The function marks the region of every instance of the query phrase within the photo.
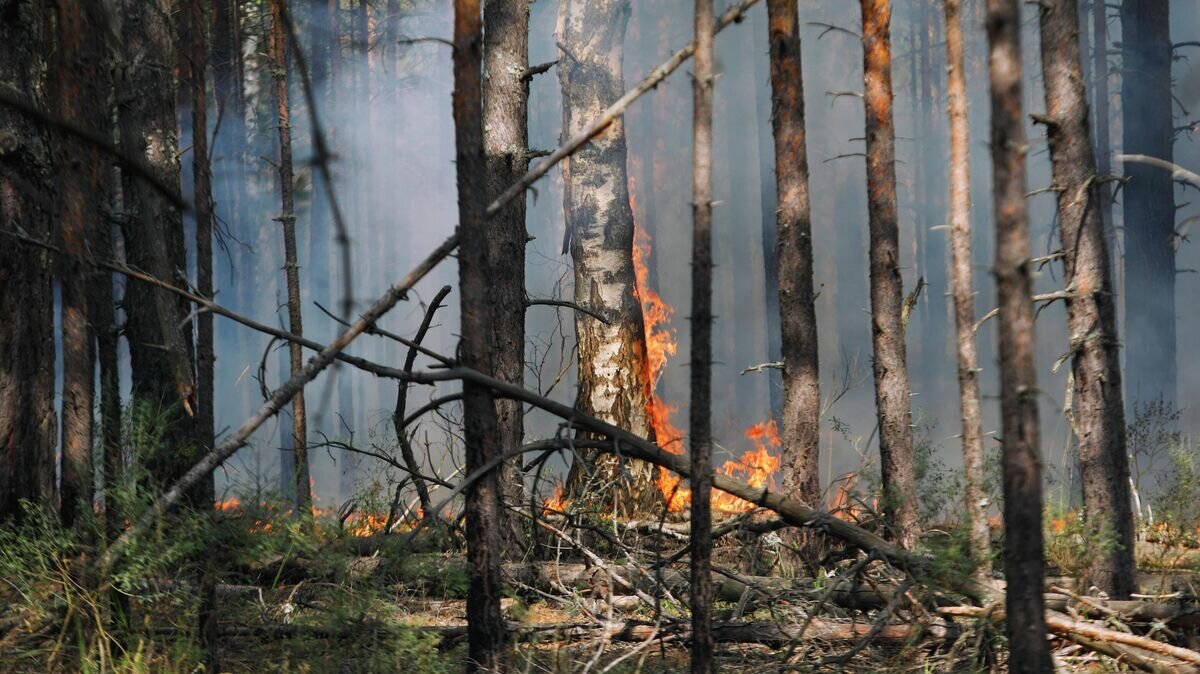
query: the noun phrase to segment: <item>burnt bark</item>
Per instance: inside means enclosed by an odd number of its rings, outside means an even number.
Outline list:
[[[20,500],[52,508],[55,494],[55,451],[57,443],[55,406],[53,261],[47,252],[27,249],[0,235],[0,306],[6,307],[6,319],[0,323],[0,519],[21,517]],[[20,227],[29,235],[45,241],[51,239],[54,185],[49,131],[15,110],[0,107],[0,228],[8,232]],[[23,93],[31,104],[47,109],[47,85],[44,74],[51,38],[48,34],[47,6],[39,0],[22,0],[0,15],[0,86]]]
[[[493,311],[488,307],[491,264],[486,213],[487,167],[484,154],[482,62],[483,40],[480,0],[454,0],[454,77],[453,108],[456,136],[456,161],[459,214],[459,274],[461,293],[461,360],[468,367],[486,369],[490,354]],[[470,571],[467,601],[469,654],[468,671],[504,672],[506,627],[500,612],[501,504],[499,476],[493,469],[466,489],[465,506],[468,553]],[[494,459],[501,452],[495,398],[491,390],[471,382],[463,382],[463,417],[466,473],[471,474]]]
[[[693,225],[690,384],[691,400],[689,409],[691,516],[690,555],[691,583],[690,601],[692,614],[691,670],[695,674],[714,672],[711,560],[712,544],[711,478],[713,442],[712,430],[713,282],[713,223],[712,200],[713,118],[713,0],[696,0],[694,18],[695,49],[693,76],[693,178],[692,193]]]
[[[1126,366],[1128,398],[1134,403],[1147,403],[1160,399],[1173,405],[1177,397],[1176,326],[1175,299],[1176,271],[1175,199],[1171,173],[1159,167],[1129,162],[1123,169],[1128,182],[1123,188],[1124,237]],[[1170,11],[1169,0],[1124,0],[1121,5],[1122,59],[1123,153],[1142,154],[1173,162],[1173,121],[1172,117]]]
[[[899,222],[897,206],[890,31],[891,9],[890,0],[860,0],[863,25],[867,186],[868,196],[870,288],[875,394],[878,416],[884,512],[896,541],[910,549],[917,543],[918,529],[911,421],[910,394],[904,330],[902,323],[903,284],[899,264]]]
[[[947,220],[950,230],[951,261],[950,286],[954,310],[957,371],[959,387],[963,445],[964,496],[969,532],[969,551],[978,577],[985,580],[991,576],[990,532],[987,520],[988,503],[984,486],[984,458],[978,360],[974,328],[975,318],[970,209],[970,175],[968,105],[962,21],[962,0],[946,0],[944,4],[948,69],[947,106],[950,130],[949,190]]]
[[[278,125],[279,151],[279,184],[281,200],[281,210],[277,220],[281,225],[284,248],[284,267],[286,282],[289,331],[297,336],[303,334],[293,186],[293,167],[288,84],[289,49],[283,15],[283,0],[269,0],[270,26],[268,57],[273,71],[274,95]],[[300,390],[292,400],[292,450],[294,458],[294,481],[297,513],[304,517],[311,516],[312,498],[307,451],[307,421],[304,391]],[[303,367],[303,348],[297,341],[289,342],[289,360],[290,376],[295,376]]]
[[[778,302],[784,370],[783,445],[786,449],[783,459],[782,487],[790,496],[815,507],[820,503],[819,465],[820,423],[820,397],[818,336],[815,309],[814,277],[801,49],[797,4],[789,0],[769,0],[767,4],[770,44],[772,95],[772,117],[775,147],[776,203],[774,208],[778,235]]]
[[[1043,674],[1053,671],[1047,642],[1043,594],[1043,546],[1041,522],[1042,492],[1039,440],[1032,284],[1029,266],[1031,244],[1025,203],[1026,177],[1024,162],[1027,145],[1024,131],[1019,0],[987,0],[987,20],[996,250],[995,267],[999,313],[999,339],[1003,459],[1004,531],[1004,561],[1010,672]]]
[[[63,254],[60,259],[62,355],[62,450],[60,506],[63,525],[71,526],[92,507],[94,478],[92,460],[95,354],[91,283],[96,280],[96,270],[89,260],[104,206],[109,166],[97,146],[65,134],[55,138],[59,235]],[[108,111],[109,81],[103,38],[108,23],[102,4],[77,0],[59,0],[55,3],[56,35],[53,70],[57,116],[104,137],[109,123]]]
[[[1126,599],[1134,590],[1133,525],[1116,321],[1109,261],[1100,209],[1101,196],[1089,130],[1087,98],[1082,75],[1077,0],[1054,0],[1043,3],[1040,15],[1042,67],[1047,112],[1044,118],[1051,157],[1053,181],[1057,195],[1058,228],[1064,254],[1064,283],[1069,292],[1066,302],[1074,393],[1071,413],[1072,427],[1079,443],[1085,521],[1094,541],[1104,541],[1089,558],[1087,581],[1117,599]]]
[[[608,128],[562,164],[567,234],[564,248],[571,253],[574,264],[574,302],[606,318],[607,324],[578,311],[575,322],[579,349],[578,408],[645,438],[651,435],[647,411],[649,397],[644,323],[637,294],[633,262],[634,225],[626,174],[627,149],[623,120],[618,117]],[[563,93],[563,139],[575,136],[623,94],[623,41],[630,13],[629,0],[566,0],[560,8],[559,37],[564,53],[558,69]],[[568,479],[569,490],[578,498],[586,472],[581,464],[590,464],[590,479],[600,480],[599,499],[607,509],[611,504],[629,514],[645,512],[658,503],[658,495],[652,485],[652,466],[638,462],[619,463],[614,456],[580,453]]]
[[[528,67],[529,3],[525,0],[489,0],[484,7],[483,98],[484,149],[486,165],[487,197],[490,203],[528,170],[528,101],[529,79],[524,73]],[[525,286],[526,200],[518,197],[491,219],[488,239],[491,281],[488,305],[492,313],[489,351],[491,355],[489,375],[521,386],[524,380],[526,291]],[[496,399],[499,446],[508,450],[520,446],[524,435],[523,410],[521,402],[508,399]],[[499,477],[504,502],[519,506],[525,500],[518,460],[501,465]],[[517,553],[523,542],[523,521],[514,515],[506,515],[504,526],[507,551]]]

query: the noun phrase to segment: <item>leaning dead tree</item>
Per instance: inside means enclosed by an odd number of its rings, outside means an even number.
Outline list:
[[[489,306],[490,265],[492,254],[488,247],[488,218],[485,207],[487,191],[483,133],[482,75],[483,29],[479,0],[455,0],[453,57],[454,73],[453,110],[455,125],[460,248],[459,278],[461,293],[461,361],[465,366],[483,370],[488,367],[493,315]],[[489,471],[468,487],[465,497],[468,561],[470,570],[467,603],[469,622],[469,671],[504,672],[505,627],[500,608],[501,589],[500,564],[502,549],[500,484],[494,461],[502,450],[497,424],[496,399],[490,389],[465,381],[463,387],[463,417],[466,472],[471,473],[489,465]]]
[[[712,634],[712,589],[711,576],[712,536],[711,482],[713,441],[712,432],[713,233],[712,188],[713,132],[713,0],[696,0],[694,15],[695,52],[693,78],[693,179],[692,192],[693,228],[690,372],[691,401],[689,411],[691,478],[690,538],[692,634],[691,671],[695,674],[706,674],[714,671],[714,646]]]
[[[810,209],[802,63],[797,4],[790,0],[768,0],[772,98],[772,119],[775,157],[777,254],[778,264],[778,302],[783,361],[784,393],[782,443],[787,450],[782,461],[782,485],[785,491],[806,503],[815,506],[820,503],[819,462],[820,430],[820,398],[818,334],[815,307],[813,247]]]
[[[1101,210],[1101,177],[1097,175],[1089,128],[1087,99],[1082,71],[1076,0],[1052,0],[1043,2],[1040,13],[1042,70],[1045,87],[1046,115],[1037,119],[1046,126],[1056,197],[1063,263],[1074,392],[1069,419],[1079,445],[1084,514],[1091,540],[1106,542],[1089,556],[1086,581],[1118,600],[1135,591],[1132,499],[1125,436],[1125,422],[1113,287]]]
[[[860,0],[863,29],[864,63],[864,93],[869,234],[870,293],[874,375],[883,489],[883,510],[896,540],[906,548],[914,547],[918,538],[917,503],[914,471],[909,380],[907,369],[905,331],[902,323],[903,283],[900,271],[899,220],[897,205],[890,32],[891,0]]]
[[[1010,672],[1043,674],[1053,671],[1046,636],[1043,593],[1043,544],[1041,522],[1042,490],[1039,449],[1039,434],[1029,229],[1025,201],[1026,186],[1025,157],[1027,146],[1024,128],[1019,0],[987,0],[987,20],[996,252],[994,270],[997,286],[1002,421],[1004,520],[1004,563]]]
[[[982,579],[991,576],[990,532],[987,517],[988,503],[984,486],[984,458],[977,347],[974,328],[975,318],[970,209],[970,173],[968,107],[961,0],[944,0],[948,73],[947,103],[950,129],[949,197],[947,217],[950,233],[951,260],[950,287],[954,308],[957,365],[963,445],[964,500],[966,505],[971,560]]]

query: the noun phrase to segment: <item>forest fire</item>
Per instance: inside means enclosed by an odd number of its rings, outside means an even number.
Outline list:
[[[343,525],[346,532],[355,537],[363,538],[382,533],[389,528],[389,515],[385,513],[366,513],[354,512],[344,519]],[[289,509],[282,511],[268,503],[261,503],[255,508],[256,518],[250,526],[249,531],[253,533],[264,533],[272,531],[274,519],[278,517],[287,518],[292,516],[295,510]],[[240,517],[249,513],[239,498],[233,496],[214,501],[214,510],[235,517]],[[313,517],[338,517],[334,509],[314,506],[312,510]],[[423,512],[419,507],[414,516],[413,522],[420,521],[423,517]],[[398,527],[403,529],[411,526],[411,522],[407,520]]]
[[[781,444],[777,423],[773,420],[753,425],[745,431],[745,437],[753,442],[755,449],[744,453],[738,461],[726,461],[717,471],[727,476],[737,478],[758,489],[768,488],[774,486],[774,475],[781,465],[781,459],[777,456],[772,455],[768,448],[778,450]],[[725,492],[715,491],[712,497],[712,507],[723,512],[736,513],[748,511],[754,507],[751,503]]]

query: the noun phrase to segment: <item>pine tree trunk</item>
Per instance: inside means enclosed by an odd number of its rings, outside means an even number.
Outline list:
[[[0,233],[0,306],[6,307],[7,316],[0,323],[0,520],[21,518],[20,499],[38,505],[52,508],[55,494],[55,455],[56,445],[53,262],[49,253],[23,246]],[[51,240],[53,229],[54,186],[50,140],[48,130],[16,111],[0,106],[0,213],[0,228],[9,232],[19,227],[38,240]],[[45,75],[46,57],[51,54],[46,5],[40,0],[21,0],[0,16],[0,83],[29,97],[28,103],[48,109]]]
[[[1004,531],[1004,567],[1007,584],[1006,602],[1010,673],[1048,674],[1053,671],[1046,637],[1043,594],[1043,546],[1041,522],[1042,490],[1040,463],[1032,285],[1029,263],[1031,246],[1025,202],[1026,182],[1024,161],[1027,144],[1024,132],[1019,0],[987,0],[987,22],[991,108],[991,138],[996,238],[995,272],[999,313],[999,341],[1003,459]]]
[[[483,138],[482,67],[483,35],[479,0],[455,0],[453,109],[456,134],[456,162],[459,209],[459,273],[461,293],[461,357],[464,366],[485,371],[490,357],[492,312],[488,306],[490,278],[489,226],[485,213],[487,189]],[[470,576],[467,601],[469,656],[468,672],[503,672],[505,668],[505,625],[500,612],[501,500],[498,473],[493,470],[470,485],[464,495]],[[501,451],[495,401],[491,390],[464,381],[463,417],[466,473],[471,474],[494,459]]]
[[[489,0],[484,7],[483,106],[484,150],[487,167],[487,196],[490,202],[519,179],[528,169],[528,79],[525,74],[528,64],[528,36],[529,8],[527,0]],[[517,198],[490,220],[488,241],[491,279],[488,304],[492,312],[489,351],[491,355],[489,375],[517,385],[523,385],[525,367],[525,250],[527,239],[525,198]],[[516,400],[496,399],[500,448],[507,450],[521,446],[524,432],[522,404]],[[501,466],[499,478],[505,503],[518,506],[525,501],[518,460]],[[506,515],[504,530],[507,551],[518,552],[523,540],[523,520],[515,515]]]
[[[712,514],[711,505],[713,440],[712,433],[713,283],[713,223],[712,200],[714,40],[713,0],[696,0],[694,21],[695,51],[693,62],[693,175],[692,196],[693,224],[690,382],[691,401],[689,409],[691,516],[690,548],[692,632],[691,651],[691,671],[695,674],[708,674],[714,670],[711,563],[712,547]]]
[[[1094,118],[1097,176],[1100,181],[1100,212],[1109,249],[1110,268],[1114,274],[1112,281],[1115,292],[1120,281],[1115,275],[1119,272],[1115,254],[1117,246],[1113,219],[1112,184],[1107,177],[1111,175],[1110,100],[1108,53],[1109,47],[1107,13],[1107,3],[1102,0],[1093,0],[1092,12],[1093,28],[1093,53],[1091,73],[1094,99],[1092,110]]]
[[[60,260],[62,354],[62,421],[61,516],[65,527],[74,525],[82,513],[91,511],[93,498],[93,410],[95,375],[95,333],[93,329],[90,286],[96,279],[96,268],[89,262],[105,200],[109,164],[96,146],[64,134],[54,140],[59,153],[57,157],[59,233],[63,254]],[[109,82],[102,37],[108,28],[103,5],[83,0],[58,0],[55,4],[57,36],[53,69],[57,115],[104,138],[109,122],[108,110]]]
[[[903,292],[899,263],[899,224],[897,208],[895,162],[895,136],[892,108],[890,25],[891,13],[890,0],[860,0],[864,32],[864,101],[866,112],[866,154],[868,191],[871,316],[874,358],[873,363],[883,486],[884,511],[895,538],[905,548],[913,548],[917,541],[918,532],[909,385],[904,330],[901,319]]]
[[[756,133],[759,151],[761,231],[765,288],[765,303],[766,361],[771,362],[782,361],[783,357],[779,275],[777,193],[775,169],[775,156],[772,109],[773,100],[769,69],[756,69]],[[785,400],[782,372],[773,368],[764,373],[768,380],[768,397],[771,418],[782,426]],[[770,42],[769,28],[761,15],[755,14],[749,20],[754,28],[753,36],[755,41]]]
[[[1125,317],[1126,366],[1128,397],[1133,404],[1147,404],[1160,399],[1173,406],[1177,400],[1176,321],[1175,302],[1176,258],[1174,185],[1169,171],[1139,163],[1128,163],[1123,170],[1128,180],[1122,191],[1124,219]],[[1124,0],[1121,5],[1122,59],[1123,153],[1142,154],[1169,161],[1173,161],[1173,100],[1171,90],[1170,0]]]
[[[1079,443],[1085,520],[1093,540],[1108,542],[1088,558],[1087,586],[1095,585],[1115,599],[1126,599],[1135,589],[1133,553],[1133,525],[1116,321],[1109,262],[1099,204],[1100,195],[1089,131],[1087,99],[1081,67],[1076,0],[1055,0],[1045,3],[1041,11],[1041,52],[1047,111],[1045,121],[1057,198],[1059,230],[1063,251],[1064,283],[1071,293],[1066,301],[1074,386],[1072,426]]]
[[[606,318],[607,324],[577,311],[575,320],[579,351],[579,409],[645,438],[651,435],[647,414],[646,357],[644,325],[636,289],[632,255],[634,227],[626,174],[627,149],[623,121],[619,119],[563,164],[567,241],[575,266],[575,302]],[[630,13],[629,0],[565,0],[561,10],[559,41],[566,47],[558,68],[563,91],[564,137],[573,136],[623,94],[623,40]],[[641,462],[619,463],[613,456],[579,452],[568,480],[573,496],[578,498],[585,475],[581,464],[591,464],[591,479],[600,480],[603,508],[613,507],[628,514],[644,512],[660,502],[652,483],[652,466]]]
[[[271,24],[268,49],[268,57],[273,71],[274,89],[279,138],[279,180],[281,199],[281,211],[277,219],[282,228],[289,325],[289,331],[296,335],[303,335],[298,258],[296,239],[293,188],[293,171],[288,74],[289,60],[286,27],[283,22],[283,0],[269,0]],[[311,516],[312,497],[307,450],[307,423],[304,391],[299,391],[292,400],[292,442],[294,461],[294,478],[297,513],[304,517]],[[289,342],[289,366],[291,377],[299,372],[304,366],[302,346],[296,342]]]
[[[775,148],[776,203],[774,207],[778,237],[778,300],[784,368],[783,446],[786,452],[783,462],[783,489],[791,496],[815,508],[820,504],[819,464],[820,414],[819,352],[814,296],[812,233],[810,210],[801,46],[797,8],[794,0],[768,0],[772,95],[772,114]]]
[[[991,578],[990,532],[987,520],[988,505],[984,483],[984,457],[977,348],[974,330],[975,317],[970,208],[970,177],[968,101],[961,8],[962,0],[946,0],[944,4],[948,71],[948,115],[950,128],[949,197],[947,216],[952,256],[950,286],[954,309],[957,363],[963,445],[964,496],[966,505],[971,559],[980,580]]]

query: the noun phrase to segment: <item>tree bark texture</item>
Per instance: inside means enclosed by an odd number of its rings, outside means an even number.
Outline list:
[[[1046,636],[1043,593],[1043,546],[1041,522],[1042,493],[1035,360],[1034,321],[1029,263],[1031,246],[1025,202],[1026,176],[1024,163],[1027,144],[1024,130],[1019,0],[987,0],[987,21],[996,247],[995,267],[999,313],[999,339],[1003,459],[1004,531],[1004,562],[1010,655],[1009,670],[1015,673],[1045,674],[1053,671]]]
[[[643,320],[636,288],[633,260],[634,225],[626,174],[627,151],[623,120],[619,118],[563,164],[567,241],[574,263],[574,302],[606,318],[608,324],[576,311],[576,329],[579,352],[579,408],[644,438],[651,436],[647,412],[650,385],[646,380],[647,360]],[[629,0],[565,0],[560,17],[560,41],[565,49],[558,67],[563,93],[563,138],[574,137],[623,94],[623,41],[630,13]],[[652,467],[643,463],[619,463],[614,457],[590,453],[578,454],[576,459],[592,465],[592,474],[602,481],[603,501],[611,499],[618,510],[632,514],[645,511],[658,503],[658,495],[652,484]],[[585,477],[583,468],[573,466],[569,482],[575,492]]]
[[[1123,188],[1125,293],[1125,325],[1127,388],[1130,401],[1147,404],[1160,398],[1174,405],[1177,393],[1175,289],[1176,271],[1175,199],[1171,172],[1141,163],[1126,163],[1124,172],[1129,181]],[[1121,5],[1122,59],[1123,153],[1142,154],[1173,162],[1173,100],[1171,90],[1172,55],[1168,0],[1124,0]]]
[[[706,674],[714,671],[711,561],[712,545],[711,475],[713,443],[712,430],[713,284],[713,222],[712,199],[713,121],[713,0],[696,0],[694,16],[695,53],[693,63],[693,176],[692,195],[693,223],[690,385],[689,430],[692,474],[690,479],[691,503],[690,569],[692,579],[690,597],[692,616],[691,670],[695,674]]]
[[[1116,263],[1112,253],[1116,247],[1112,207],[1112,184],[1107,179],[1111,172],[1110,111],[1110,100],[1108,52],[1109,48],[1107,2],[1093,0],[1091,10],[1093,26],[1093,46],[1091,74],[1094,100],[1092,111],[1094,118],[1097,176],[1100,181],[1100,211],[1106,237],[1113,247],[1109,249],[1111,267],[1115,273]],[[1117,279],[1113,278],[1113,284],[1116,291]],[[1086,2],[1081,4],[1082,15]]]
[[[274,100],[277,110],[279,146],[279,182],[281,198],[281,210],[277,221],[281,224],[284,247],[284,263],[286,282],[289,331],[296,335],[303,335],[299,273],[296,237],[296,219],[294,211],[292,147],[287,69],[289,64],[287,29],[283,22],[283,0],[268,0],[271,22],[268,48],[274,83]],[[294,480],[297,512],[303,516],[311,516],[312,498],[307,451],[307,423],[304,391],[300,390],[292,400],[292,448],[294,459]],[[290,376],[295,376],[303,367],[303,348],[297,341],[289,342],[289,358]]]
[[[54,264],[48,252],[30,250],[0,236],[0,306],[6,307],[6,317],[0,324],[0,519],[19,518],[21,499],[52,508],[55,494],[55,453],[56,449],[54,307],[53,280]],[[45,128],[15,110],[0,107],[0,227],[9,232],[19,227],[31,236],[50,241],[53,229],[52,212],[55,207],[53,163],[49,134]],[[47,8],[41,0],[22,0],[0,15],[0,85],[24,94],[30,103],[44,109],[48,107],[44,72],[52,38],[48,33]]]
[[[776,202],[775,214],[778,237],[778,300],[784,368],[783,447],[787,448],[783,461],[782,487],[790,496],[814,507],[820,506],[819,459],[820,433],[820,396],[818,336],[815,308],[813,258],[801,49],[796,2],[788,0],[768,0],[772,95],[772,118],[775,147]]]
[[[454,77],[453,108],[456,136],[456,162],[459,211],[459,274],[461,294],[461,359],[465,366],[485,370],[490,359],[492,310],[489,305],[491,255],[488,242],[489,226],[486,215],[487,166],[484,154],[482,62],[483,40],[480,0],[454,0]],[[501,590],[500,565],[502,551],[500,482],[494,469],[469,486],[464,497],[470,574],[467,600],[469,671],[502,672],[505,668],[505,626],[500,609]],[[463,382],[463,416],[466,474],[472,474],[503,451],[500,441],[495,400],[492,390],[470,382]]]
[[[93,496],[93,409],[95,378],[95,336],[92,321],[90,284],[97,280],[96,269],[88,262],[104,208],[109,164],[96,146],[64,134],[54,141],[60,151],[55,158],[58,181],[58,204],[59,236],[63,254],[60,259],[62,358],[62,416],[61,517],[65,526],[73,525],[82,512],[91,511]],[[88,129],[102,137],[107,136],[109,83],[103,40],[108,21],[102,4],[80,0],[58,0],[55,4],[57,39],[53,66],[57,115],[63,119]]]
[[[1043,3],[1040,15],[1042,66],[1046,103],[1046,125],[1057,204],[1059,230],[1063,251],[1064,283],[1069,292],[1066,304],[1072,357],[1071,368],[1074,390],[1071,414],[1072,427],[1078,441],[1085,520],[1094,541],[1104,541],[1090,557],[1086,581],[1117,599],[1126,599],[1134,588],[1133,525],[1119,354],[1111,275],[1100,206],[1101,196],[1089,130],[1088,109],[1078,37],[1079,26],[1076,0],[1054,0]]]
[[[909,382],[906,359],[905,335],[901,320],[903,287],[899,264],[899,221],[897,207],[890,32],[891,9],[890,0],[860,0],[863,25],[867,185],[868,196],[871,320],[874,358],[873,363],[885,515],[897,541],[908,549],[916,544],[918,532]]]
[[[528,170],[528,44],[529,5],[526,0],[489,0],[484,7],[483,103],[484,150],[486,163],[487,197],[490,203]],[[518,385],[524,382],[526,291],[525,287],[526,203],[525,198],[517,198],[490,220],[488,239],[491,281],[487,305],[492,312],[490,339],[491,375]],[[511,449],[521,446],[524,432],[522,405],[517,400],[496,399],[500,448]],[[518,461],[500,467],[501,495],[507,503],[516,505],[524,502],[524,491]],[[517,516],[505,516],[504,531],[509,550],[520,546],[524,522]]]
[[[970,554],[978,576],[983,580],[991,577],[990,531],[987,520],[988,505],[984,483],[984,458],[978,360],[974,327],[975,319],[970,210],[970,176],[968,102],[962,21],[962,0],[946,0],[944,4],[948,71],[948,107],[950,150],[947,222],[950,228],[951,265],[950,286],[954,307],[957,365],[963,445],[964,494],[968,521]]]

